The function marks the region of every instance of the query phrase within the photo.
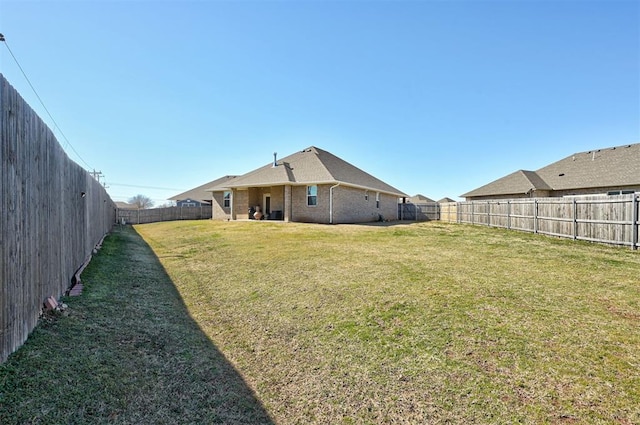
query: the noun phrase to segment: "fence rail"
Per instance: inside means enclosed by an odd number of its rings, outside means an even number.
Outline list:
[[[26,340],[29,333],[37,324],[45,299],[51,296],[58,298],[69,288],[74,272],[83,265],[95,246],[112,227],[115,220],[115,205],[102,186],[77,164],[69,159],[51,131],[0,73],[0,76],[0,285],[0,364]]]
[[[636,249],[640,246],[639,240],[640,226],[639,215],[640,194],[607,196],[563,198],[542,198],[457,202],[454,206],[450,204],[441,204],[441,214],[442,220],[504,228],[601,243],[626,246]]]
[[[184,220],[212,219],[212,206],[188,206],[178,207],[174,207],[130,210],[132,209],[118,209],[117,215],[119,223],[128,224],[140,224],[165,221]]]

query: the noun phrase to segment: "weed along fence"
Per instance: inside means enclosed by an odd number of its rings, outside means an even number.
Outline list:
[[[112,227],[115,221],[115,205],[102,186],[77,164],[69,159],[51,131],[0,73],[0,208],[2,216],[0,222],[0,364],[21,345],[37,323],[45,300],[52,296],[57,299],[67,290],[76,271],[87,261],[96,245]]]
[[[175,207],[144,209],[118,209],[117,216],[118,223],[125,224],[140,224],[165,221],[184,220],[212,219],[212,206],[190,206],[188,207]]]
[[[627,246],[637,250],[639,246],[639,223],[640,198],[639,194],[608,196],[564,198],[543,198],[458,202],[455,208],[455,220],[452,212],[440,213],[449,221],[497,227],[608,244]]]

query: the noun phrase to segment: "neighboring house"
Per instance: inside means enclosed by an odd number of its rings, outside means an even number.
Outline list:
[[[138,209],[138,207],[136,205],[125,202],[120,201],[116,201],[115,204],[117,209]]]
[[[437,203],[448,203],[457,202],[451,198],[447,197],[445,197],[437,201]]]
[[[417,194],[413,196],[406,199],[406,203],[421,204],[431,203],[435,203],[435,201],[434,200],[430,198],[420,194]]]
[[[187,207],[192,206],[194,207],[206,205],[207,206],[212,205],[212,193],[206,189],[225,183],[230,179],[237,177],[235,176],[225,176],[184,192],[169,198],[169,200],[174,201],[178,207]]]
[[[539,197],[556,197],[582,195],[607,194],[611,195],[640,192],[640,143],[576,153],[536,171],[520,170],[492,182],[462,195],[467,201],[476,200]]]
[[[265,218],[286,221],[324,223],[348,223],[369,222],[381,220],[394,220],[398,218],[398,199],[408,196],[402,192],[328,152],[312,146],[277,161],[275,153],[274,162],[243,175],[209,188],[213,195],[213,218],[232,220],[252,218],[254,211],[259,210]]]

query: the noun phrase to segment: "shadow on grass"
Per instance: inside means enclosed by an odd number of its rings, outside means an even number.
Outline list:
[[[85,288],[83,296],[63,299],[69,306],[66,312],[46,316],[24,345],[0,367],[0,424],[39,423],[114,423],[183,424],[187,423],[272,424],[272,419],[238,372],[200,329],[189,313],[173,283],[150,248],[131,227],[119,226],[105,241],[102,249],[82,275]]]

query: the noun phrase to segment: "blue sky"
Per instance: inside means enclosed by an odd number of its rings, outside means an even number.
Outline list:
[[[325,149],[411,195],[419,193],[436,199],[454,197],[519,169],[534,170],[576,152],[640,142],[640,1],[297,1],[0,1],[0,31],[68,141],[56,129],[55,133],[71,158],[84,167],[103,171],[113,200],[125,200],[140,192],[161,205],[166,198],[227,174],[243,174],[270,162],[275,151],[280,158],[312,145]],[[52,123],[5,47],[0,45],[0,70],[50,127]]]

